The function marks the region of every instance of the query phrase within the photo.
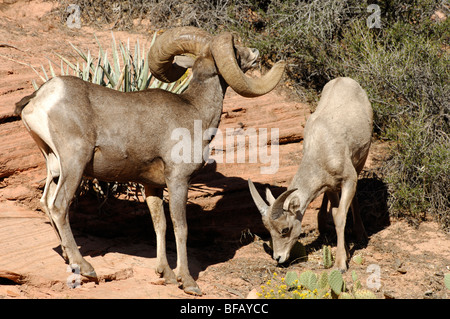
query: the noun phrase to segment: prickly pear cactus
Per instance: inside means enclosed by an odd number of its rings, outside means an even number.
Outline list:
[[[376,296],[372,291],[364,289],[359,289],[354,292],[354,297],[357,299],[376,299]]]
[[[347,292],[343,292],[340,294],[339,295],[338,299],[355,299],[355,297],[351,294]]]
[[[296,272],[294,271],[290,271],[286,273],[285,278],[285,283],[286,285],[291,287],[296,285],[296,280],[298,280],[298,276]]]
[[[355,264],[360,265],[362,265],[364,261],[363,257],[360,255],[356,255],[354,256],[353,256],[352,260]]]
[[[319,277],[317,284],[318,288],[317,287],[318,295],[320,298],[324,298],[327,293],[329,292],[330,288],[328,281],[328,276],[327,272],[323,272]]]
[[[328,276],[327,272],[323,272],[320,276],[319,280],[318,281],[318,287],[322,289],[328,288],[329,287],[328,280]]]
[[[300,275],[298,280],[300,285],[312,291],[316,289],[317,289],[317,277],[312,271],[308,270],[309,271],[306,271],[301,274]]]
[[[450,273],[446,273],[448,274],[445,274],[444,279],[444,283],[447,289],[450,289]]]
[[[328,277],[329,284],[332,290],[335,294],[339,296],[343,291],[344,289],[344,281],[341,272],[338,270],[335,270],[331,271]]]
[[[333,265],[333,260],[330,246],[328,246],[324,245],[322,250],[323,254],[323,264],[325,269],[331,268]]]
[[[355,291],[362,288],[362,285],[354,269],[352,272],[353,287],[353,291]]]

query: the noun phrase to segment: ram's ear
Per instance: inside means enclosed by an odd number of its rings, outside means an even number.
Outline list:
[[[175,56],[174,61],[175,64],[183,68],[192,68],[194,64],[196,59],[194,57],[182,55],[177,55],[179,56]]]

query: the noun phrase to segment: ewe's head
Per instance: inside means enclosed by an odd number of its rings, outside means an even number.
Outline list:
[[[301,214],[299,214],[300,205],[298,197],[293,193],[297,189],[288,190],[282,193],[276,200],[268,188],[266,190],[266,198],[269,203],[269,205],[262,199],[251,180],[248,180],[250,192],[255,203],[262,216],[263,223],[271,235],[273,247],[273,258],[280,264],[285,262],[289,259],[291,250],[296,243],[301,232]]]
[[[234,44],[233,36],[229,33],[225,33],[215,36],[211,35],[205,31],[194,27],[181,27],[168,30],[157,38],[154,43],[149,52],[149,64],[150,70],[155,77],[164,82],[173,82],[179,79],[186,72],[186,67],[190,67],[189,63],[178,63],[179,59],[174,61],[175,57],[184,54],[190,54],[213,61],[216,68],[216,72],[220,74],[229,86],[230,86],[239,94],[246,97],[256,97],[270,92],[279,82],[284,72],[285,63],[281,61],[275,64],[269,72],[260,78],[253,78],[249,77],[244,74],[247,70],[254,66],[259,54],[258,50],[235,45]]]

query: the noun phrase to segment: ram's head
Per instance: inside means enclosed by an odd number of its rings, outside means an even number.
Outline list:
[[[259,51],[256,49],[235,45],[232,34],[227,32],[216,36],[214,36],[203,30],[193,27],[181,27],[168,30],[158,37],[149,52],[149,64],[150,70],[155,77],[164,82],[173,82],[179,79],[190,65],[177,56],[185,54],[189,54],[199,57],[210,57],[214,61],[217,72],[221,75],[228,85],[239,94],[246,97],[254,97],[263,95],[271,91],[279,82],[283,74],[285,67],[285,62],[281,61],[276,63],[269,72],[260,78],[253,78],[249,77],[244,74],[247,70],[254,66],[256,61],[259,56]]]

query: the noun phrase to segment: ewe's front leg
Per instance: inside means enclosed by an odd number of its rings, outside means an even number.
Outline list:
[[[163,189],[157,189],[146,186],[145,187],[146,202],[149,208],[151,215],[156,235],[157,245],[157,264],[156,273],[165,279],[166,283],[170,283],[173,284],[177,283],[175,275],[173,271],[170,267],[167,260],[166,251],[166,220],[164,212],[163,203]]]
[[[342,186],[341,197],[338,208],[332,208],[332,212],[336,230],[337,236],[337,241],[336,264],[337,268],[343,272],[347,270],[347,262],[348,256],[346,247],[345,242],[345,232],[346,216],[352,200],[355,194],[356,188],[356,181],[351,180],[347,180]]]
[[[186,206],[188,190],[188,181],[180,178],[175,178],[167,181],[167,184],[169,192],[169,203],[171,218],[173,223],[176,240],[177,252],[177,278],[181,283],[183,288],[186,293],[196,295],[203,295],[197,284],[190,274],[188,266],[187,249],[187,239],[188,231],[186,217]]]

